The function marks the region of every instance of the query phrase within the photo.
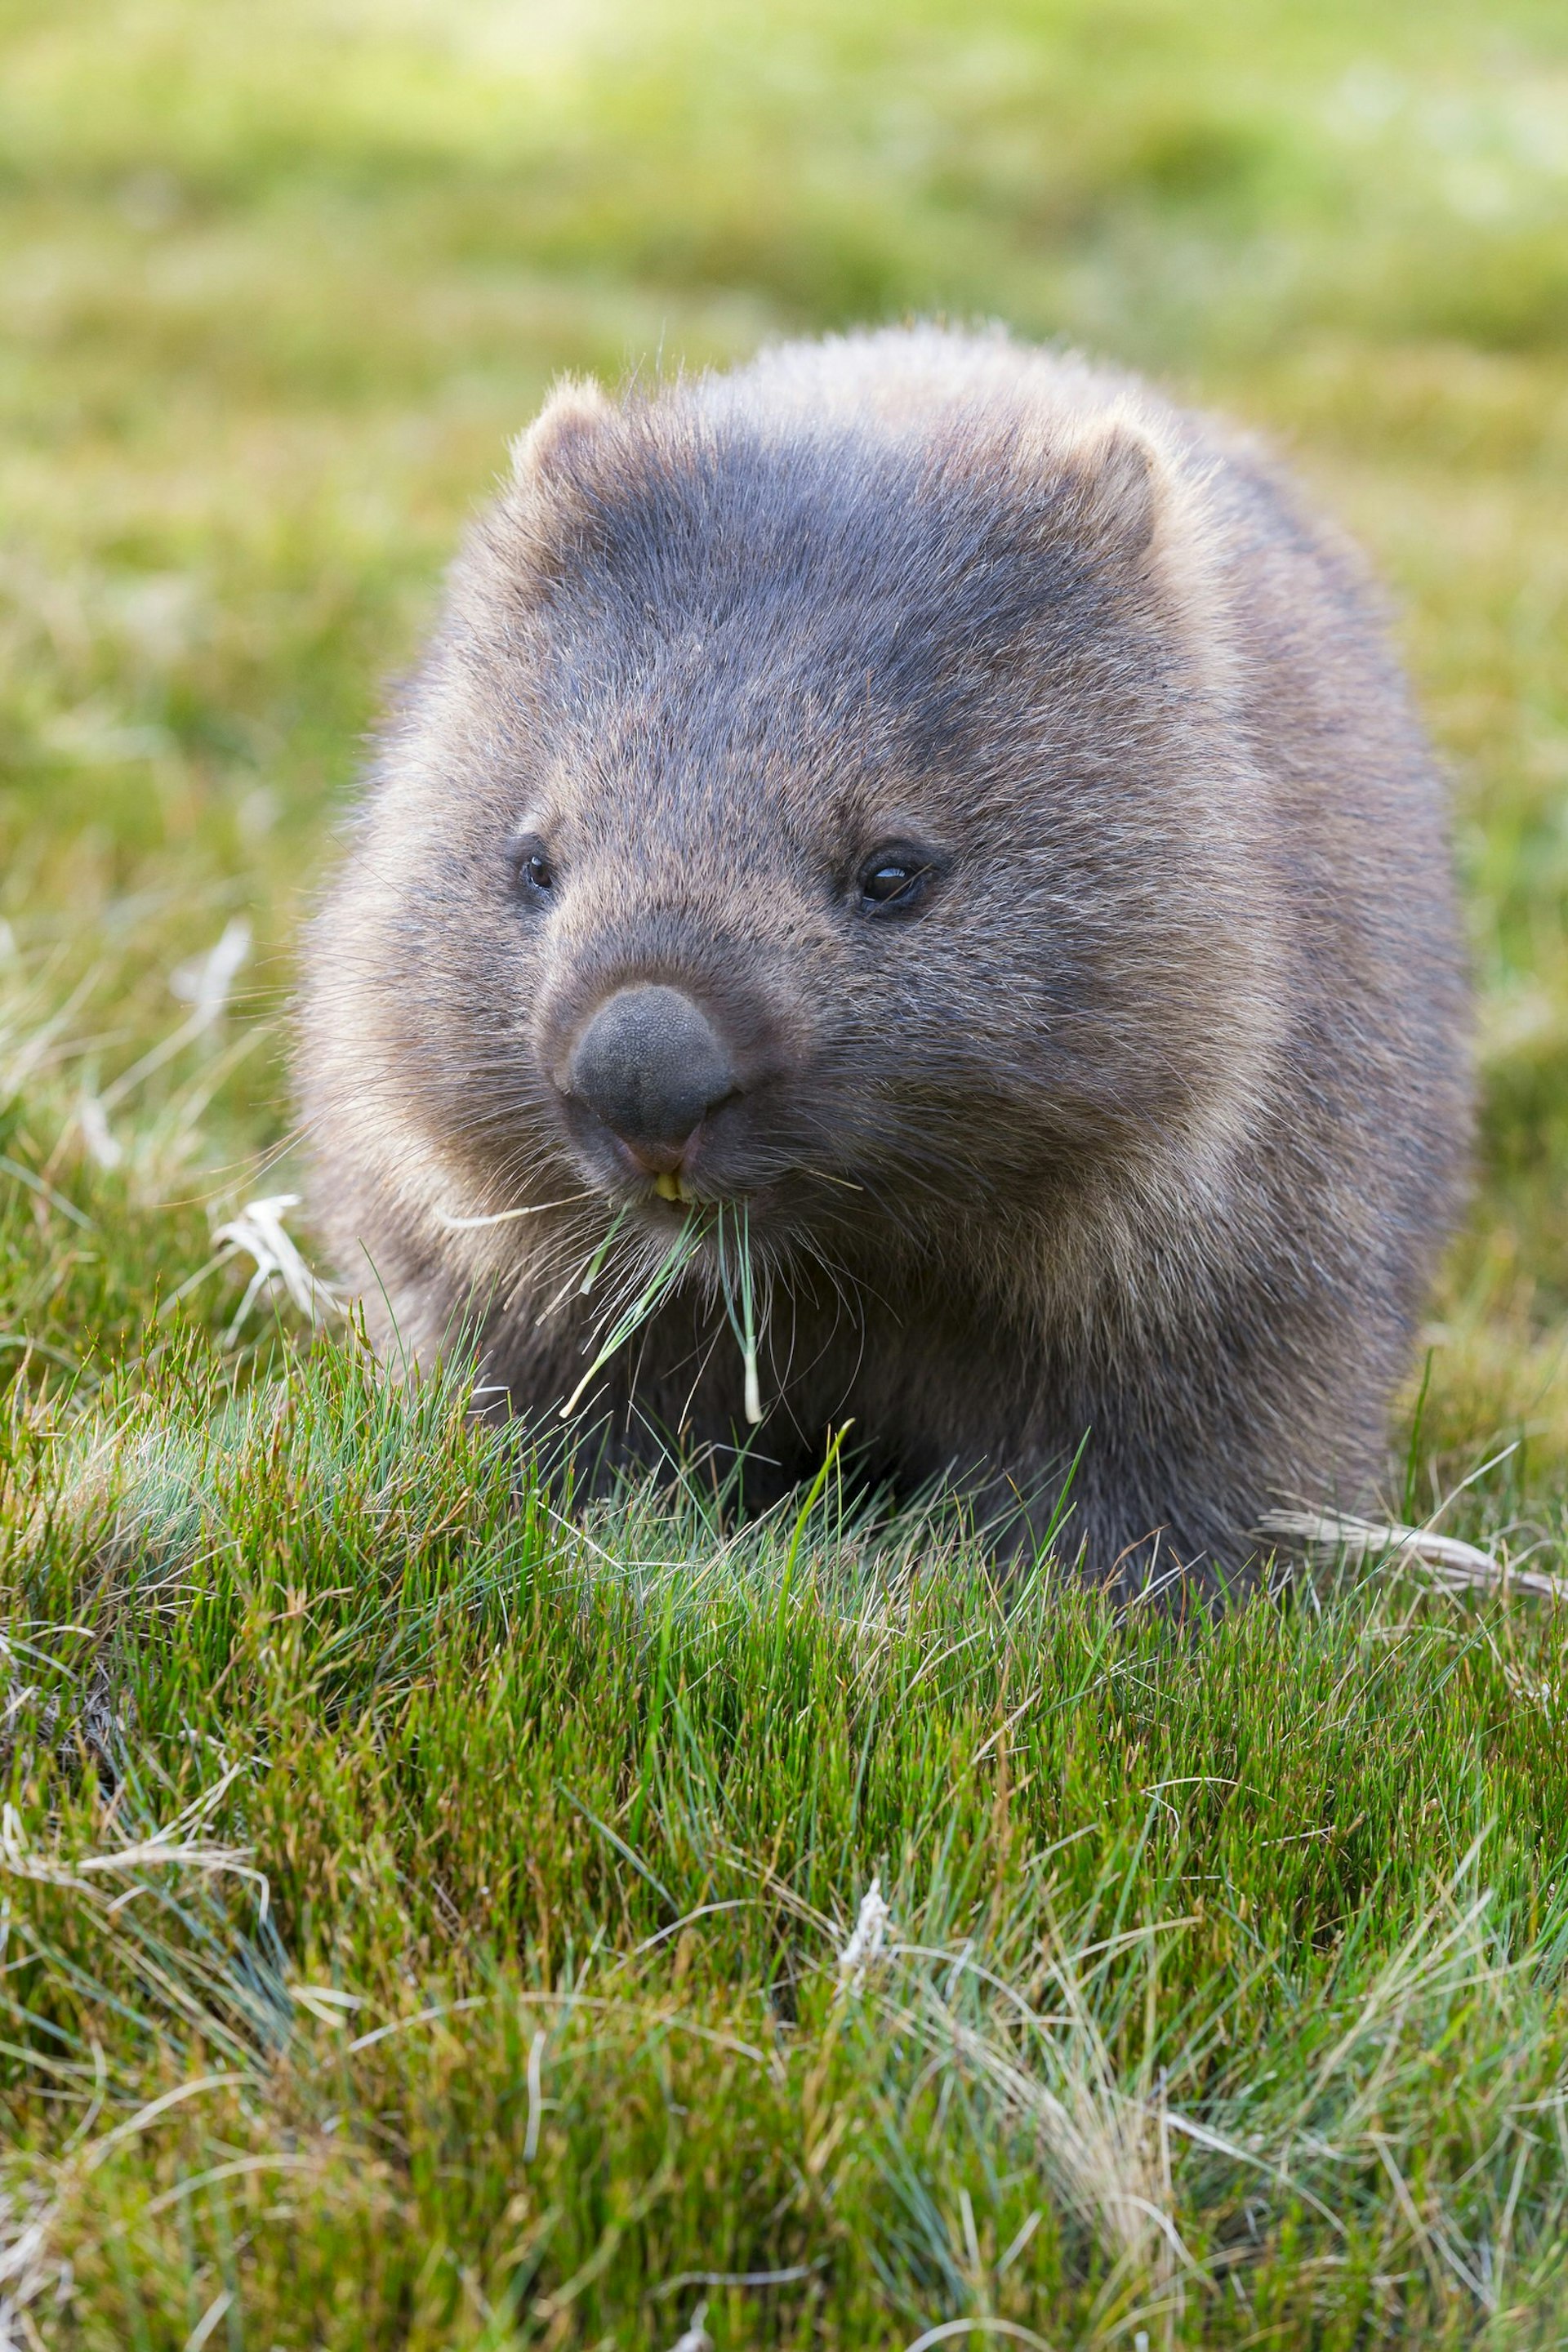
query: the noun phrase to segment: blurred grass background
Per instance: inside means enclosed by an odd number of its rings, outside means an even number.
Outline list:
[[[1373,553],[1454,790],[1479,1006],[1486,1113],[1474,1211],[1436,1301],[1405,1501],[1418,1511],[1515,1440],[1443,1523],[1562,1568],[1568,1471],[1568,20],[1559,0],[0,0],[0,1328],[4,1746],[0,2014],[0,2340],[153,2347],[672,2342],[708,2268],[795,2267],[789,2294],[711,2291],[719,2342],[909,2343],[923,2315],[969,2312],[1079,2344],[1561,2344],[1568,2143],[1562,2088],[1567,1817],[1560,1615],[1501,1601],[1468,1614],[1393,1583],[1243,1612],[1204,1641],[1047,1592],[1008,1616],[950,1530],[914,1531],[893,1574],[827,1507],[786,1545],[635,1501],[576,1537],[512,1506],[516,1467],[451,1396],[390,1394],[346,1349],[250,1357],[223,1341],[248,1264],[210,1273],[210,1221],[254,1192],[289,1126],[283,1051],[291,950],[386,683],[415,649],[454,538],[557,370],[624,376],[731,361],[769,337],[919,312],[994,318],[1127,362],[1268,433]],[[847,2022],[832,1958],[874,1866],[921,1958]],[[190,1024],[188,969],[240,918],[256,942],[223,1018]],[[1170,2137],[1166,2096],[1268,2159]],[[1010,1984],[1069,2022],[1031,2042]],[[237,1846],[268,1874],[271,1911],[232,1872]],[[599,2008],[551,2008],[601,1969]]]

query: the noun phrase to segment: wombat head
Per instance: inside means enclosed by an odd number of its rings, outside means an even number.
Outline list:
[[[829,1242],[840,1261],[900,1247],[995,1250],[999,1233],[1182,1139],[1186,1157],[1244,1079],[1258,913],[1235,853],[1248,785],[1215,710],[1211,618],[1195,613],[1179,443],[1101,402],[1045,419],[1018,394],[1016,369],[908,405],[789,399],[719,378],[613,405],[590,387],[566,386],[519,446],[515,478],[457,569],[443,631],[389,747],[367,816],[341,951],[364,982],[356,1045],[419,1132],[416,1160],[449,1207],[497,1213],[516,1202],[597,1195],[668,1231],[686,1202],[742,1200],[763,1246]]]

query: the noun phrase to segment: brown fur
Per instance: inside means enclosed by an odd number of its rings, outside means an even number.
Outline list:
[[[515,479],[468,541],[435,642],[384,741],[348,856],[310,938],[300,1065],[320,1220],[382,1339],[427,1361],[466,1318],[479,1328],[486,1379],[541,1420],[579,1379],[589,1311],[572,1281],[623,1201],[634,1267],[656,1261],[679,1219],[556,1085],[595,1008],[628,982],[664,982],[702,1006],[736,1062],[742,1090],[704,1120],[687,1166],[699,1195],[747,1202],[760,1277],[772,1287],[757,1454],[778,1484],[808,1472],[843,1418],[898,1482],[953,1474],[991,1502],[1021,1492],[1037,1520],[1083,1439],[1066,1541],[1097,1575],[1243,1566],[1259,1515],[1284,1497],[1355,1503],[1383,1465],[1387,1406],[1460,1185],[1468,1121],[1464,992],[1441,792],[1357,563],[1250,446],[1126,380],[1010,343],[919,329],[801,346],[621,404],[569,383],[517,447]],[[742,1372],[707,1263],[598,1385],[595,1408],[617,1461],[652,1451],[657,1430],[727,1446],[740,1421]],[[868,920],[853,891],[860,860],[892,837],[933,845],[941,876],[917,919]],[[512,856],[520,833],[547,845],[555,881],[546,905],[521,903]],[[449,1220],[556,1202],[538,1215],[458,1232]]]

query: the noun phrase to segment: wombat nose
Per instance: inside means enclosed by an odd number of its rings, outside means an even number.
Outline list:
[[[566,1076],[566,1088],[651,1166],[674,1167],[681,1149],[706,1114],[735,1091],[735,1074],[718,1034],[700,1007],[680,991],[662,984],[644,984],[618,991],[597,1010],[573,1050]]]

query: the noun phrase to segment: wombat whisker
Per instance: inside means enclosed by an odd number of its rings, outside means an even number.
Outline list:
[[[952,1174],[954,1164],[953,1153],[914,1131],[902,1133],[884,1128],[878,1131],[879,1158],[884,1175],[893,1173],[901,1181],[927,1181],[921,1162]],[[828,1171],[811,1166],[802,1171],[865,1193],[872,1190],[872,1180],[864,1167],[858,1170],[855,1180],[828,1176]],[[826,1124],[812,1120],[823,1141],[831,1148],[836,1142],[842,1150],[842,1137],[835,1138]],[[939,1195],[946,1202],[951,1202],[951,1190]],[[966,1185],[972,1179],[970,1171],[965,1170]]]
[[[928,1193],[937,1205],[944,1208],[951,1205],[951,1197],[914,1171],[899,1170],[897,1188],[891,1191],[868,1176],[861,1187],[862,1195],[883,1213],[891,1225],[907,1230],[912,1223],[908,1191],[912,1187]],[[843,1232],[854,1231],[840,1211],[837,1221]]]
[[[613,1267],[607,1298],[601,1293],[602,1306],[599,1318],[593,1328],[594,1337],[603,1331],[623,1307],[634,1298],[641,1286],[636,1259],[630,1256]],[[575,1296],[580,1294],[582,1262],[579,1258],[538,1320],[542,1324],[551,1318]]]
[[[847,1392],[864,1360],[867,1340],[865,1297],[860,1286],[830,1256],[817,1236],[808,1237],[801,1254],[818,1265],[827,1277],[834,1307],[833,1318],[823,1333],[815,1353],[800,1370],[803,1379],[829,1355],[839,1330],[847,1318],[858,1336],[855,1360],[844,1387]],[[789,1291],[792,1309],[790,1337],[781,1389],[795,1375],[795,1359],[799,1338],[799,1321],[794,1293]]]
[[[535,1329],[542,1328],[554,1316],[572,1296],[577,1281],[577,1274],[574,1272],[550,1299],[534,1321]]]
[[[509,1309],[522,1289],[547,1290],[552,1283],[562,1279],[563,1286],[551,1297],[547,1305],[533,1318],[533,1328],[542,1328],[577,1289],[582,1280],[585,1253],[590,1258],[600,1240],[608,1241],[612,1236],[597,1237],[586,1218],[578,1218],[547,1239],[541,1253],[525,1255],[520,1266],[517,1288],[507,1303]]]
[[[702,1381],[711,1364],[722,1336],[723,1326],[716,1323],[697,1352],[697,1364],[693,1379],[679,1412],[676,1424],[678,1432],[686,1428],[693,1403]]]

